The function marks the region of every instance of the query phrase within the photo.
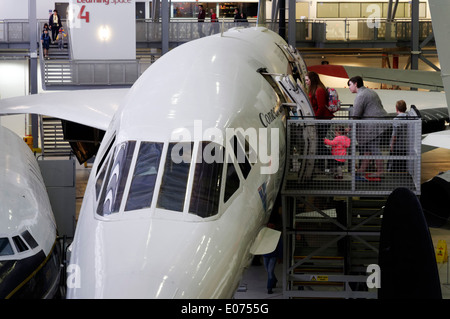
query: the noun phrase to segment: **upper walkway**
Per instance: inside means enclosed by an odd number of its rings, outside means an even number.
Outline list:
[[[296,20],[295,24],[296,30],[296,48],[313,47],[337,47],[346,48],[350,47],[367,48],[382,48],[409,45],[412,35],[410,19],[398,20],[389,23],[385,18],[374,21],[366,19],[347,19]],[[29,49],[29,25],[28,20],[0,20],[0,49]],[[171,48],[186,42],[199,38],[198,25],[196,19],[172,19],[169,23],[169,42]],[[156,48],[161,47],[162,37],[162,22],[156,22],[149,20],[136,20],[136,38],[137,48],[147,47]],[[419,20],[419,40],[425,40],[432,32],[432,24],[430,19]],[[221,19],[219,24],[224,31],[237,26],[256,26],[256,21],[251,19],[246,23],[235,23],[230,19]],[[279,22],[266,21],[266,27],[278,33],[281,27]],[[209,35],[211,22],[200,23],[204,34]],[[38,21],[38,40],[43,24],[47,21]],[[287,37],[289,24],[287,21],[285,32]],[[5,55],[4,50],[0,55]]]
[[[168,38],[163,37],[163,29],[162,22],[156,22],[149,20],[136,20],[136,59],[113,61],[84,60],[80,61],[72,59],[70,43],[66,44],[67,56],[43,61],[42,55],[40,61],[42,81],[44,89],[78,89],[87,87],[131,87],[136,80],[153,62],[161,56],[161,49],[164,41],[168,41],[169,49],[199,38],[199,26],[206,36],[213,32],[211,22],[198,23],[195,19],[172,19],[169,23]],[[391,22],[381,19],[375,22],[365,19],[329,19],[325,20],[297,20],[295,24],[296,32],[296,48],[377,48],[382,49],[410,46],[412,34],[411,29],[411,20],[398,20]],[[0,20],[0,57],[13,58],[26,58],[30,56],[30,28],[28,20]],[[429,46],[434,44],[432,34],[432,25],[430,20],[421,20],[419,24],[419,40],[423,40]],[[229,19],[224,19],[219,22],[220,26],[219,30],[225,31],[235,27],[249,27],[256,26],[256,21],[250,19],[248,23],[236,23]],[[266,27],[280,34],[280,23],[267,21]],[[38,21],[38,40],[43,25],[46,21]],[[287,38],[289,24],[287,22],[284,30]],[[67,39],[71,39],[69,30]]]
[[[409,44],[412,35],[410,20],[398,20],[390,23],[381,19],[375,23],[366,19],[328,19],[324,20],[296,20],[295,26],[296,30],[296,48],[314,47],[319,48],[376,48],[401,47]],[[147,20],[136,20],[136,35],[137,47],[158,46],[162,42],[161,23]],[[198,23],[194,21],[172,20],[169,25],[169,43],[173,46],[198,38]],[[431,20],[421,20],[419,24],[419,39],[423,42],[432,32],[432,25]],[[256,21],[251,20],[247,23],[235,23],[231,20],[225,20],[220,23],[224,31],[237,26],[256,26]],[[280,33],[280,23],[267,21],[265,26],[275,32]],[[209,35],[211,29],[211,22],[200,23],[204,34]],[[286,22],[285,33],[287,38],[289,24]]]

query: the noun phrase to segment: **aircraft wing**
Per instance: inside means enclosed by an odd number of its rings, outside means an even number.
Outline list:
[[[82,90],[48,93],[44,93],[4,99],[0,99],[0,115],[23,114],[39,114],[58,118],[81,124],[103,130],[107,129],[112,118],[129,89],[112,89]]]
[[[428,134],[422,141],[422,145],[423,144],[431,146],[445,148],[450,149],[450,133],[449,129],[444,131],[436,132]]]
[[[317,65],[313,66],[309,66],[308,70],[313,71],[319,74],[350,79],[349,78],[359,75],[367,82],[371,82],[382,83],[401,86],[419,88],[436,91],[443,91],[444,87],[442,81],[441,72],[433,71],[411,70],[406,70],[383,68],[360,67],[336,65]]]
[[[428,92],[420,91],[398,90],[393,90],[375,89],[380,98],[384,107],[388,113],[396,113],[395,107],[396,101],[401,99],[405,101],[408,107],[411,105],[415,105],[420,111],[427,109],[428,110],[447,109],[446,96],[444,92]],[[353,104],[356,94],[351,93],[348,88],[336,88],[337,92],[338,92],[341,103],[346,104]]]

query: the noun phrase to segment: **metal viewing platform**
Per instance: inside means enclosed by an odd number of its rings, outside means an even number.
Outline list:
[[[416,117],[401,119],[351,120],[346,117],[337,117],[331,120],[301,119],[289,119],[287,125],[287,152],[286,173],[282,189],[283,228],[282,233],[284,246],[283,275],[283,298],[357,298],[370,299],[377,298],[377,288],[372,285],[370,275],[377,276],[372,270],[378,264],[379,240],[385,202],[389,194],[398,187],[406,187],[416,194],[420,195],[421,157],[421,119]],[[384,132],[379,135],[380,154],[375,155],[362,153],[358,142],[368,137],[375,138],[377,129]],[[324,143],[324,139],[331,141],[339,134],[347,135],[346,154],[334,151]],[[365,171],[361,173],[361,165],[366,159],[370,164]]]
[[[283,194],[290,195],[368,196],[383,196],[388,195],[395,189],[399,187],[407,187],[415,194],[420,195],[421,139],[421,118],[410,118],[399,120],[388,119],[370,120],[351,120],[339,119],[327,120],[305,119],[300,120],[292,119],[288,120],[287,128],[288,140],[287,171],[283,186]],[[369,130],[361,134],[371,136],[378,127],[384,130],[380,138],[380,155],[361,154],[357,146],[358,131]],[[346,155],[332,155],[331,147],[324,144],[324,139],[320,140],[319,135],[331,141],[335,136],[335,129],[339,127],[344,130],[345,134],[350,140]],[[357,170],[357,164],[363,160],[376,161],[383,161],[383,173],[378,177],[369,165],[369,171],[363,172]],[[396,139],[396,148],[391,150],[391,142],[393,127],[401,121],[401,131],[402,137]],[[338,163],[343,173],[338,177],[333,171],[336,167]]]

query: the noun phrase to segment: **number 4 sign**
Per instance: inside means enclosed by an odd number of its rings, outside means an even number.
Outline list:
[[[72,4],[69,6],[68,13],[68,24],[69,24],[71,28],[80,28],[82,20],[85,20],[86,24],[90,22],[90,13],[89,11],[85,11],[86,7],[85,5],[80,6],[76,4]]]
[[[89,23],[91,21],[89,20],[90,16],[89,11],[84,12],[86,6],[84,5],[83,5],[80,10],[78,15],[77,18],[81,20],[82,19],[83,19],[87,22],[85,23]]]

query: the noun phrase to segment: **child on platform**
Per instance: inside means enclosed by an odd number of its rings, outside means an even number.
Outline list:
[[[337,125],[335,128],[335,137],[332,141],[324,137],[324,144],[331,146],[331,151],[332,155],[343,156],[347,155],[347,150],[350,146],[351,142],[350,138],[346,135],[347,133],[346,129],[341,125]],[[342,179],[343,177],[342,167],[346,164],[346,159],[342,158],[336,158],[331,161],[330,165],[334,171],[334,179]]]

